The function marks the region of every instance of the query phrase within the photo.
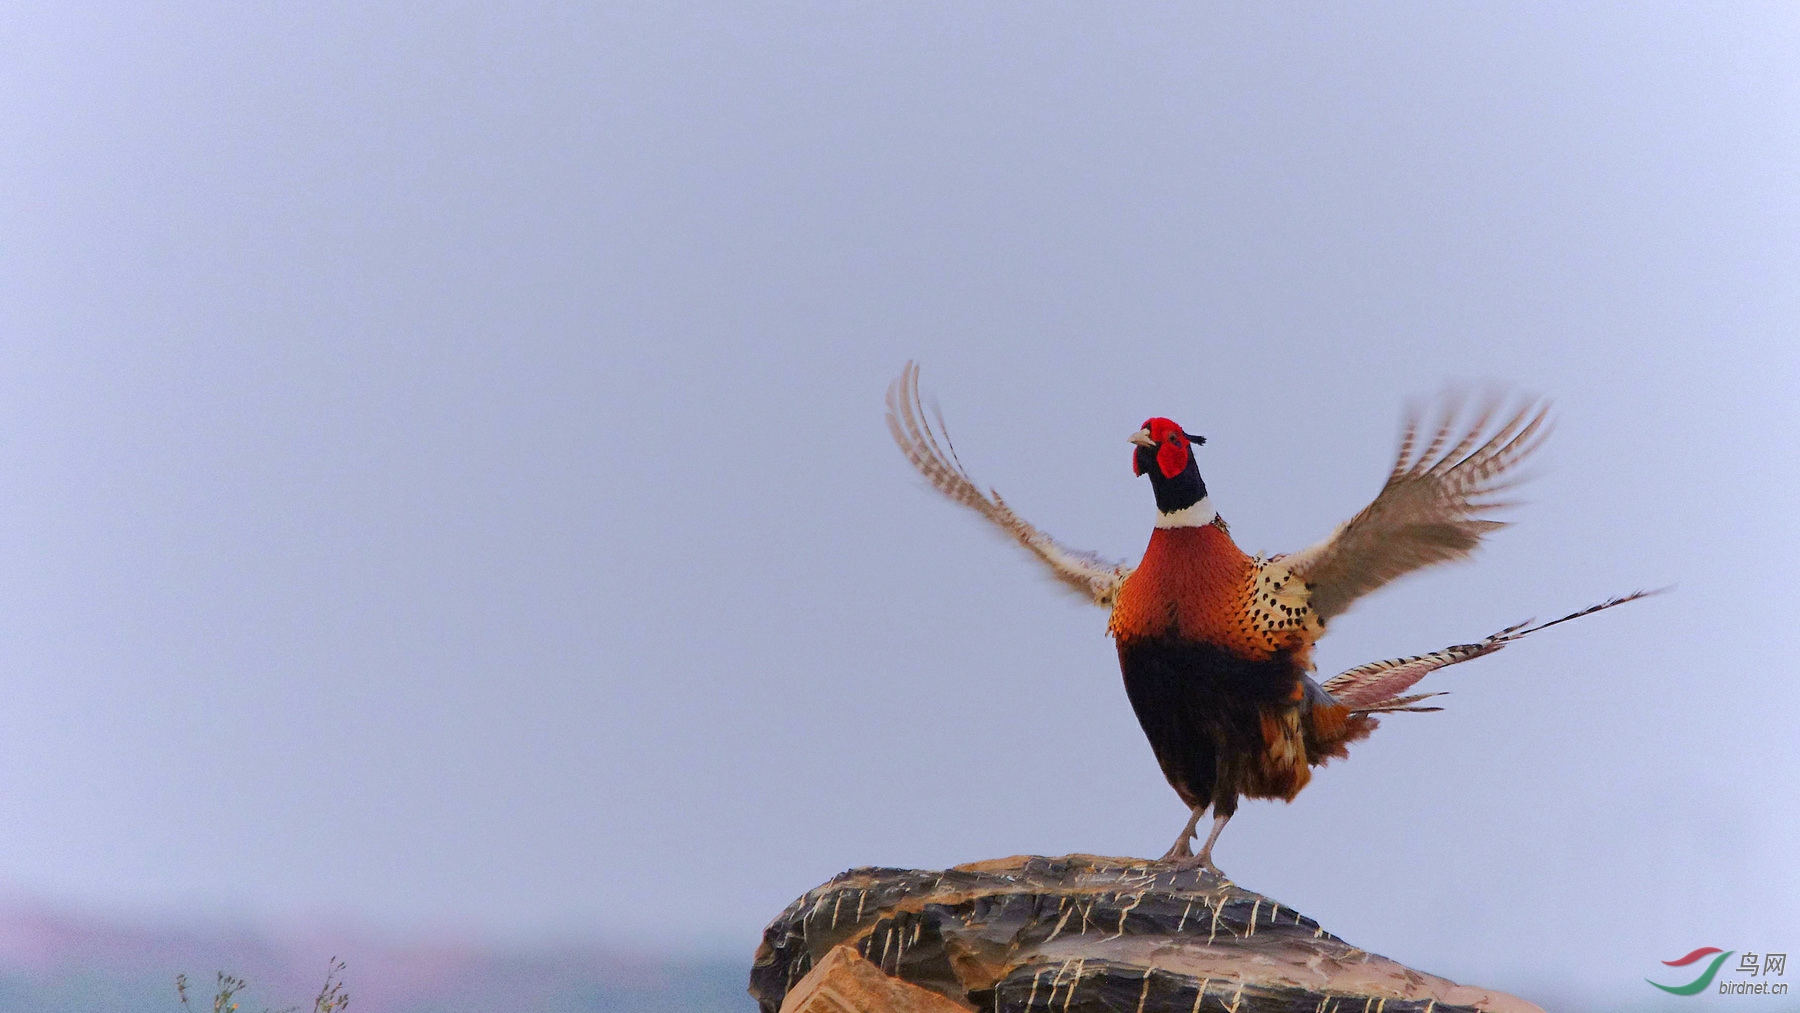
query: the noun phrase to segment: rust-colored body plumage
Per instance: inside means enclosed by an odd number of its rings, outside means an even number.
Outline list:
[[[1120,585],[1108,628],[1116,640],[1127,693],[1167,779],[1190,808],[1211,805],[1217,814],[1230,815],[1239,796],[1291,799],[1310,781],[1310,767],[1346,754],[1346,743],[1368,736],[1376,722],[1365,715],[1354,715],[1310,681],[1312,645],[1322,627],[1266,590],[1279,581],[1299,580],[1240,550],[1221,521],[1201,525],[1155,529],[1141,563]]]
[[[1170,635],[1215,644],[1248,658],[1263,659],[1280,650],[1311,650],[1303,622],[1281,627],[1262,622],[1256,607],[1260,561],[1243,552],[1218,520],[1199,526],[1154,529],[1143,559],[1120,586],[1108,627],[1114,637]]]

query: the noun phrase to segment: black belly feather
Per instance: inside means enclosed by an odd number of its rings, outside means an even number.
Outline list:
[[[1126,691],[1142,728],[1169,783],[1189,807],[1212,804],[1217,815],[1231,815],[1241,794],[1257,794],[1252,787],[1260,781],[1253,767],[1265,754],[1261,714],[1297,707],[1294,690],[1303,673],[1289,652],[1279,652],[1265,660],[1248,659],[1213,645],[1166,636],[1121,638],[1117,645]]]

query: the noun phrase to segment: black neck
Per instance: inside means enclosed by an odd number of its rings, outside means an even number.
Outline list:
[[[1158,511],[1167,514],[1190,507],[1207,496],[1207,490],[1191,450],[1185,468],[1173,478],[1165,478],[1157,461],[1156,449],[1140,447],[1137,452],[1138,468],[1150,477]]]

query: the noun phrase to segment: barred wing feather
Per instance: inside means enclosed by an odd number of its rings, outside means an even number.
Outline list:
[[[1067,548],[1018,516],[994,490],[983,491],[960,465],[939,413],[933,411],[937,424],[935,431],[925,413],[918,389],[919,367],[911,361],[887,391],[887,423],[894,440],[908,460],[938,492],[976,512],[1035,555],[1061,583],[1099,605],[1111,607],[1119,587],[1132,568],[1103,560],[1093,554]]]
[[[1422,437],[1422,418],[1416,410],[1408,415],[1394,467],[1377,498],[1323,541],[1282,561],[1310,587],[1310,606],[1322,622],[1342,613],[1358,598],[1403,575],[1424,566],[1467,557],[1486,533],[1506,525],[1480,515],[1510,505],[1493,497],[1519,481],[1514,468],[1539,447],[1549,432],[1547,404],[1532,400],[1508,410],[1497,396],[1478,404],[1465,422],[1461,395],[1445,396],[1428,440]]]

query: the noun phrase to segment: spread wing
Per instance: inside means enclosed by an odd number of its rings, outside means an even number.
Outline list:
[[[1548,404],[1532,399],[1508,409],[1499,397],[1491,397],[1476,406],[1471,417],[1465,418],[1463,398],[1455,393],[1443,398],[1427,441],[1419,411],[1408,413],[1396,462],[1378,497],[1321,543],[1282,559],[1310,587],[1310,605],[1322,622],[1344,612],[1358,598],[1403,575],[1424,566],[1464,558],[1472,552],[1484,534],[1506,524],[1480,515],[1510,505],[1493,497],[1519,482],[1516,467],[1540,446],[1549,433]]]
[[[910,462],[939,492],[976,512],[1034,554],[1065,585],[1102,606],[1111,607],[1120,584],[1132,569],[1125,565],[1108,562],[1092,554],[1067,548],[1016,515],[995,490],[982,491],[961,465],[949,440],[940,413],[934,410],[938,431],[934,431],[926,416],[918,388],[919,369],[916,363],[908,362],[901,376],[890,385],[887,394],[887,423],[894,440]]]

